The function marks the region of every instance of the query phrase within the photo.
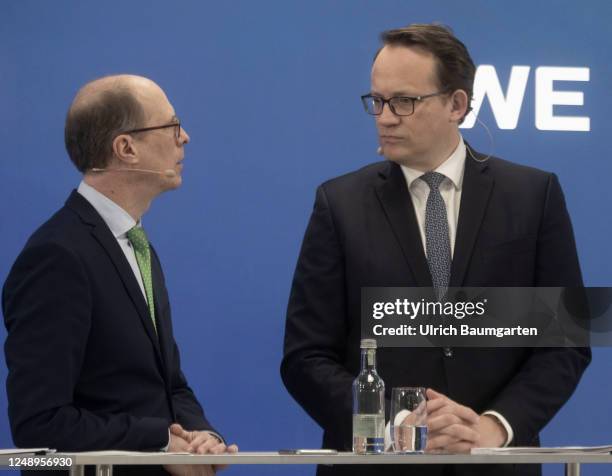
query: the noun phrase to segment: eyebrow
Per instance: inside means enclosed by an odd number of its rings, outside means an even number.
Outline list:
[[[397,91],[392,93],[389,97],[418,97],[418,95],[417,95],[403,91]],[[370,94],[372,95],[380,97],[386,97],[383,95],[371,89]]]

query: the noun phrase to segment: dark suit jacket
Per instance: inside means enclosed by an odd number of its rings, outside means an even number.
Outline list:
[[[157,451],[168,444],[168,426],[176,421],[189,430],[213,430],[181,371],[178,348],[173,337],[169,301],[159,260],[152,247],[151,260],[158,336],[156,335],[145,299],[124,254],[110,230],[97,212],[81,195],[74,191],[62,209],[32,235],[12,268],[3,288],[2,301],[5,322],[8,332],[5,349],[8,372],[7,384],[10,424],[15,444],[20,447],[49,447],[64,451],[83,451],[108,449]]]
[[[304,239],[294,277],[288,308],[281,375],[288,390],[312,418],[324,429],[323,447],[351,450],[352,437],[352,407],[351,384],[359,370],[360,310],[360,293],[363,286],[433,286],[410,195],[401,168],[392,162],[380,162],[325,183],[318,188],[314,208]],[[580,286],[582,282],[572,229],[561,189],[555,175],[493,158],[479,163],[467,155],[450,282],[450,286]],[[378,350],[378,370],[385,382],[388,399],[392,387],[406,385],[432,387],[476,411],[496,410],[507,419],[514,431],[513,445],[537,445],[539,432],[571,395],[590,360],[589,349],[528,348],[503,348],[489,349],[455,348],[449,358],[438,348],[383,348]],[[366,468],[319,467],[319,474],[367,474]],[[444,470],[458,474],[491,474],[492,467],[458,467]],[[384,467],[371,468],[372,474],[415,474],[416,469]],[[442,468],[429,466],[418,469],[418,474],[441,474]],[[537,474],[539,467],[517,466],[517,474]],[[514,474],[511,466],[494,469],[498,474]]]

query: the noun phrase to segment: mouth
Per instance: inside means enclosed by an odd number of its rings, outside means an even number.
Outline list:
[[[404,140],[402,137],[397,136],[385,135],[381,135],[379,140],[383,143],[391,143],[391,144],[400,142]]]

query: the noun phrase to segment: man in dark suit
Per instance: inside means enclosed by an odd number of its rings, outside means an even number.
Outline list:
[[[5,347],[8,370],[7,386],[10,423],[14,441],[18,447],[51,447],[60,451],[117,450],[221,452],[238,450],[234,444],[228,448],[206,418],[181,370],[178,348],[173,336],[169,302],[160,262],[141,226],[141,218],[157,195],[180,186],[184,146],[189,140],[163,90],[151,80],[135,76],[124,75],[101,78],[85,85],[75,97],[66,118],[65,139],[69,156],[84,177],[77,190],[70,195],[65,205],[31,236],[11,270],[3,288],[2,305],[8,334]],[[213,474],[213,467],[190,468],[201,474]],[[179,467],[166,469],[177,474],[183,470]]]
[[[470,109],[475,67],[464,45],[445,27],[434,25],[415,25],[382,33],[383,45],[372,64],[371,93],[361,98],[368,113],[375,115],[381,154],[388,159],[320,185],[297,265],[288,306],[284,352],[280,375],[292,395],[324,430],[323,447],[351,450],[352,383],[359,370],[360,312],[361,287],[373,286],[419,287],[476,286],[582,286],[582,281],[573,234],[562,192],[555,175],[480,154],[464,143],[458,127]],[[589,349],[527,348],[472,349],[468,348],[381,348],[377,354],[377,368],[386,384],[388,410],[391,387],[410,385],[428,387],[428,451],[469,452],[472,447],[539,445],[538,434],[571,395],[590,360]],[[540,466],[482,466],[352,467],[318,467],[318,474],[493,474],[539,474]]]

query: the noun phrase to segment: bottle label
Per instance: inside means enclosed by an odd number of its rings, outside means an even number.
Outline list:
[[[385,423],[383,414],[353,414],[353,451],[358,454],[371,453],[379,453],[384,451],[384,425]]]

